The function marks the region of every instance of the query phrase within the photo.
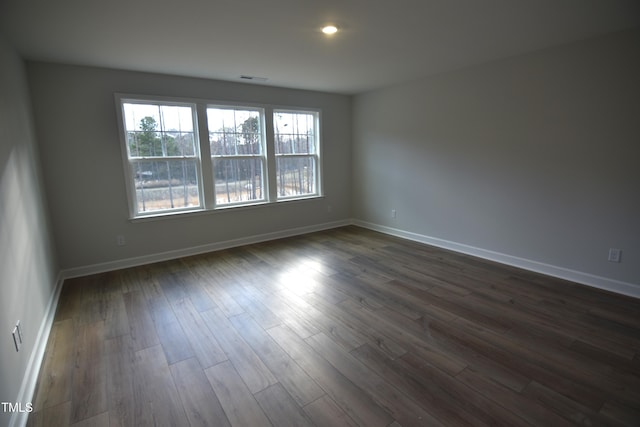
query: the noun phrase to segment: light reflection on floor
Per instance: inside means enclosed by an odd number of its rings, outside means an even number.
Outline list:
[[[278,277],[278,281],[277,285],[283,290],[289,291],[297,295],[301,295],[312,292],[320,285],[316,279],[320,274],[323,265],[321,261],[313,259],[308,259],[300,262],[293,266],[288,266],[282,271]]]

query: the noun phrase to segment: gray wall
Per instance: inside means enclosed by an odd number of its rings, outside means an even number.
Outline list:
[[[634,30],[451,72],[354,97],[353,183],[354,217],[370,223],[554,266],[640,286],[640,30]],[[622,264],[607,262],[608,247],[623,249]],[[397,218],[391,218],[390,209],[397,209]]]
[[[27,66],[43,160],[43,168],[60,262],[62,269],[70,269],[203,245],[336,221],[350,219],[350,185],[351,99],[346,96],[181,77],[34,62],[29,62]],[[323,119],[324,188],[326,198],[258,207],[227,210],[205,215],[178,216],[155,221],[129,222],[122,160],[114,97],[116,92],[145,95],[156,95],[320,108]],[[116,246],[116,235],[126,236],[127,246]]]
[[[0,120],[0,332],[0,402],[16,402],[23,378],[27,373],[29,358],[37,345],[35,341],[44,318],[47,306],[55,288],[57,267],[52,245],[40,176],[40,169],[28,91],[23,63],[0,33]],[[21,321],[25,343],[20,352],[15,351],[11,335],[13,326],[17,320]],[[11,414],[0,410],[0,425],[8,425]]]

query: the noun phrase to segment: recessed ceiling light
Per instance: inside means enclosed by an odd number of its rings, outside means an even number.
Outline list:
[[[336,33],[338,30],[339,29],[335,26],[333,25],[330,25],[323,27],[322,30],[323,33],[329,35]]]

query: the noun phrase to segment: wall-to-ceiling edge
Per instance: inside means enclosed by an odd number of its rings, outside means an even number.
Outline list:
[[[0,426],[23,426],[26,422],[39,370],[49,334],[62,281],[58,274],[57,256],[54,247],[42,177],[40,172],[41,164],[24,64],[20,57],[0,33],[0,142],[0,293],[0,328],[3,332],[0,344]]]
[[[221,240],[214,243],[197,244],[179,249],[172,249],[154,253],[145,253],[113,260],[112,256],[104,257],[108,261],[71,267],[61,270],[56,278],[52,279],[53,283],[48,284],[45,291],[41,292],[43,311],[35,336],[35,343],[29,352],[27,365],[16,398],[20,402],[27,402],[32,399],[40,366],[43,360],[44,352],[53,321],[58,300],[64,279],[171,259],[224,249],[237,246],[293,236],[306,233],[339,227],[351,224],[430,245],[443,248],[512,266],[572,281],[578,283],[638,298],[640,298],[640,284],[625,280],[619,280],[613,277],[605,277],[600,275],[561,265],[552,261],[536,261],[531,257],[519,255],[513,255],[497,250],[485,249],[491,247],[500,247],[500,245],[486,245],[484,249],[478,242],[482,243],[482,238],[487,237],[480,233],[474,236],[475,240],[464,241],[456,238],[459,234],[453,233],[442,233],[443,228],[437,231],[432,228],[422,226],[422,218],[411,218],[405,223],[396,223],[383,219],[390,205],[385,202],[379,203],[386,198],[398,205],[402,213],[408,212],[415,199],[415,194],[403,198],[398,196],[397,187],[392,186],[394,178],[386,176],[381,177],[385,184],[390,184],[387,192],[379,192],[379,187],[375,185],[363,190],[360,185],[372,177],[374,185],[379,177],[374,176],[381,169],[376,169],[374,164],[362,163],[363,159],[372,153],[365,153],[366,144],[364,136],[358,143],[355,151],[357,156],[364,155],[353,159],[357,169],[353,194],[357,197],[352,214],[357,218],[349,219],[343,219],[348,215],[349,209],[345,209],[338,220],[325,222],[317,221],[313,224],[308,224],[289,228],[285,227],[272,232],[258,232],[241,237],[235,237]],[[509,75],[513,80],[513,86],[509,89],[515,89],[522,96],[531,96],[536,91],[522,93],[519,88],[523,81],[527,84],[531,81],[541,83],[538,78],[541,75],[530,75],[522,70],[525,65],[533,66],[534,70],[542,74],[547,83],[553,84],[555,80],[555,72],[560,71],[562,75],[570,75],[564,72],[572,66],[566,57],[561,56],[564,51],[555,49],[547,58],[544,53],[535,55],[522,61],[518,60],[509,61],[505,64],[495,67],[486,64],[477,75],[466,71],[462,71],[452,76],[441,79],[440,83],[452,86],[461,83],[475,84],[484,80],[488,79],[487,75],[505,68],[513,69],[513,74]],[[410,140],[416,136],[407,132],[406,122],[411,116],[402,114],[399,120],[392,122],[390,127],[382,130],[390,132],[384,136],[392,139],[396,137],[402,143],[406,143],[406,139]],[[397,93],[392,91],[373,101],[380,105],[384,104],[387,107],[394,102],[407,105],[405,96],[416,96],[417,92],[403,87]],[[569,55],[569,60],[573,56],[574,61],[585,62],[592,57],[588,44],[580,44],[573,48],[564,48]],[[457,92],[439,92],[438,88],[430,81],[422,83],[422,95],[456,95],[459,101],[465,97]],[[453,145],[462,143],[458,134],[449,132],[445,125],[433,128],[441,132],[434,137],[450,137]],[[31,68],[37,68],[36,73],[41,75],[38,81],[42,85],[46,84],[45,73],[51,66],[56,71],[63,72],[57,66],[43,65],[36,65]],[[426,200],[433,200],[441,195],[437,186],[433,186],[431,184],[425,188],[421,189]],[[28,413],[15,413],[10,417],[9,426],[20,426],[26,423]],[[104,234],[108,238],[122,227],[131,227],[130,223],[123,221],[113,221],[114,225]],[[611,70],[594,61],[593,68],[597,69],[591,72],[591,77],[596,79],[596,72],[610,76]],[[438,161],[447,162],[456,152],[448,149],[432,152],[441,156]],[[621,41],[632,47],[637,47],[637,32],[627,36],[620,37]],[[421,159],[410,152],[387,160],[396,161],[400,164],[407,159],[412,160]],[[593,42],[594,46],[603,50],[615,42],[604,38],[602,42]],[[618,237],[621,241],[637,244],[637,235],[626,238],[626,236]],[[490,211],[485,204],[477,204],[478,212],[490,215]],[[440,99],[443,107],[451,109],[451,98],[444,97]],[[622,56],[612,53],[610,58],[602,58],[611,61],[620,61]],[[626,170],[624,178],[633,178],[638,176],[632,170]],[[64,195],[64,181],[55,188],[59,195]],[[348,199],[348,193],[338,196],[336,202],[343,202]],[[54,103],[56,96],[46,96],[44,106],[49,102]],[[428,162],[436,172],[442,172],[436,163]],[[118,182],[108,189],[115,190],[121,189],[122,185]],[[111,191],[113,200],[117,200],[120,195],[117,191]],[[93,88],[99,87],[101,92],[111,92],[111,87],[104,89],[96,84]],[[186,81],[176,79],[176,83],[185,84],[191,84],[192,80]],[[90,215],[78,216],[79,221],[87,221]],[[605,91],[601,90],[595,93],[607,99]],[[461,108],[463,113],[468,113],[472,110],[456,106],[452,109]],[[592,161],[596,158],[582,155],[581,159]],[[506,205],[514,212],[518,212],[518,206]],[[74,91],[75,96],[80,96],[85,93],[78,89]],[[484,130],[479,123],[474,123],[475,130]],[[572,183],[560,180],[557,184],[567,186]],[[416,150],[416,146],[411,143],[405,146],[412,150]],[[485,177],[491,178],[495,170],[490,170]],[[64,235],[65,228],[61,227],[59,231],[59,235]],[[150,76],[153,78],[175,80],[172,78]],[[370,116],[367,121],[376,121],[376,116]],[[110,131],[111,124],[107,123],[103,127]],[[501,247],[509,248],[508,242],[496,242],[505,244]],[[43,227],[42,236],[47,234],[47,227]],[[614,121],[616,117],[606,116],[607,120]],[[584,172],[579,168],[573,168],[576,173]],[[424,147],[418,147],[416,153],[421,153]],[[439,119],[444,120],[451,118],[440,115]],[[52,123],[47,123],[42,129],[46,130]],[[568,149],[573,147],[559,146],[559,149]],[[385,154],[379,147],[374,147],[380,153]],[[385,99],[388,95],[391,104],[386,103]],[[618,81],[614,81],[619,87],[624,85]],[[463,223],[459,229],[463,230],[467,223]],[[45,263],[54,264],[53,260],[49,259]],[[620,123],[624,123],[624,117],[620,117]],[[507,108],[499,113],[508,113]],[[335,157],[344,154],[341,150]],[[429,147],[441,148],[437,144]],[[604,240],[603,236],[598,235],[599,240]],[[505,97],[505,92],[501,92],[500,96]],[[634,256],[638,252],[629,251]],[[462,149],[466,147],[459,146],[454,148]],[[634,89],[638,85],[629,85]],[[586,108],[584,113],[591,113]],[[340,168],[341,174],[346,169]],[[558,171],[551,169],[551,174]],[[415,172],[413,177],[420,177]],[[559,205],[560,208],[567,207],[564,205]],[[620,111],[619,117],[625,112]],[[551,69],[556,66],[559,70]],[[413,95],[406,95],[407,91]],[[523,107],[520,103],[516,107]],[[558,115],[562,111],[555,111]],[[359,194],[358,189],[364,191]],[[452,225],[443,223],[443,226]],[[100,238],[105,237],[98,233]],[[359,133],[363,135],[362,128]],[[496,148],[509,148],[505,146]],[[470,115],[467,119],[474,118]],[[498,199],[499,195],[493,194]],[[621,210],[621,215],[626,212]],[[622,101],[628,101],[625,97]],[[524,125],[532,125],[528,122]],[[437,174],[430,177],[438,177]],[[85,223],[85,228],[89,228]]]
[[[119,260],[145,258],[149,254],[180,251],[184,248],[206,246],[213,242],[222,242],[350,218],[350,176],[351,98],[343,95],[129,71],[27,61],[27,74],[34,106],[35,123],[43,159],[43,171],[60,266],[64,270],[82,269],[86,266],[118,264]],[[265,107],[314,109],[322,112],[321,133],[322,197],[212,210],[205,213],[189,213],[159,217],[152,220],[131,220],[126,193],[125,172],[120,144],[116,101],[114,97],[116,93],[144,96],[197,99],[207,103],[221,102],[242,105],[260,105]],[[117,245],[117,235],[126,238],[126,245]]]
[[[640,115],[640,28],[629,30],[436,75],[354,96],[353,104],[352,173],[352,213],[357,223],[385,232],[631,296],[640,297],[640,179],[637,119]],[[610,259],[611,248],[622,250],[621,260]]]

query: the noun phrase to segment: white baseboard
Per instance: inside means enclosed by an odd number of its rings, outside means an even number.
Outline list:
[[[32,351],[16,402],[32,402],[37,381],[64,280],[68,278],[77,277],[184,257],[235,247],[340,227],[353,224],[365,228],[391,235],[520,268],[633,297],[640,298],[640,285],[620,281],[496,252],[459,243],[402,230],[354,219],[338,221],[268,233],[193,247],[153,254],[127,259],[64,270],[59,273],[54,291],[51,296]],[[17,412],[11,416],[9,427],[22,427],[26,425],[29,413]]]
[[[127,259],[64,270],[60,271],[57,278],[55,288],[49,300],[44,317],[39,329],[34,348],[30,356],[27,367],[16,402],[32,402],[38,377],[55,315],[63,283],[65,279],[158,262],[255,243],[283,238],[350,225],[351,220],[343,220],[327,223],[290,229],[210,244]],[[9,422],[9,427],[22,427],[26,425],[29,414],[28,412],[14,412]]]
[[[37,334],[33,350],[30,355],[25,374],[17,397],[15,401],[24,403],[33,402],[34,394],[40,370],[47,344],[50,332],[52,328],[58,302],[64,280],[61,273],[59,273],[56,282],[55,288],[49,299],[44,316]],[[14,412],[9,423],[9,427],[24,427],[27,423],[29,412]]]
[[[353,220],[353,224],[365,228],[414,241],[474,256],[492,261],[559,278],[589,286],[613,292],[633,297],[640,298],[640,285],[616,280],[539,262],[459,243],[384,226],[359,220]]]
[[[295,228],[187,248],[109,262],[68,269],[61,272],[61,280],[158,262],[251,244],[340,227],[352,224],[383,233],[470,255],[527,270],[563,279],[640,299],[640,284],[634,284],[540,262],[429,236],[355,219],[351,219]]]
[[[63,279],[78,277],[137,266],[195,255],[251,244],[288,237],[345,226],[352,224],[351,220],[336,221],[309,226],[288,229],[280,231],[251,236],[192,247],[147,255],[103,263],[63,270],[62,275]]]

